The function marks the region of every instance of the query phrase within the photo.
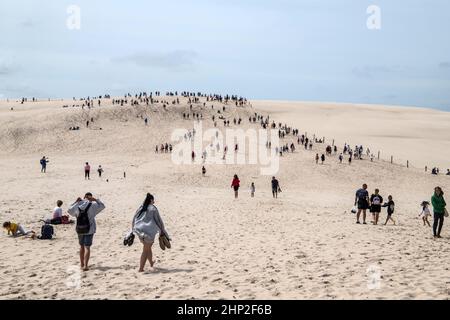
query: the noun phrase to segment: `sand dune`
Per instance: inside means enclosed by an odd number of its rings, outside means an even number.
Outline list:
[[[297,102],[260,101],[254,101],[253,106],[259,110],[270,113],[281,121],[287,121],[307,132],[314,133],[319,137],[325,137],[330,144],[333,139],[340,145],[347,143],[353,146],[357,144],[367,146],[376,154],[379,150],[382,159],[390,160],[390,156],[394,156],[394,162],[405,165],[408,159],[412,166],[422,169],[426,166],[430,167],[439,167],[447,169],[450,165],[450,113],[431,109],[389,106],[344,104]]]
[[[252,101],[252,107],[241,108],[229,107],[225,113],[226,117],[242,116],[242,128],[260,128],[248,122],[248,115],[259,112],[308,132],[335,139],[340,148],[344,143],[369,145],[374,150],[381,150],[384,158],[391,153],[398,159],[409,159],[419,170],[381,161],[355,160],[352,165],[339,164],[334,155],[323,165],[315,165],[315,152],[324,152],[324,145],[315,145],[313,151],[300,150],[282,157],[278,177],[283,191],[278,199],[273,199],[270,190],[270,177],[260,175],[257,165],[208,165],[206,178],[201,176],[201,165],[174,165],[169,154],[155,154],[154,145],[169,141],[174,128],[193,129],[193,120],[183,120],[181,114],[189,109],[184,98],[180,106],[170,106],[166,112],[161,106],[111,106],[108,100],[90,111],[79,108],[61,108],[72,101],[47,101],[32,103],[0,102],[0,157],[3,189],[0,204],[0,221],[13,220],[37,231],[40,227],[38,220],[49,215],[57,199],[64,200],[64,207],[89,190],[101,198],[108,207],[98,216],[98,232],[95,236],[90,271],[82,274],[79,288],[72,286],[78,272],[77,239],[73,226],[56,226],[56,239],[49,241],[10,238],[3,234],[0,265],[0,299],[299,299],[449,299],[450,284],[444,275],[450,275],[448,264],[450,257],[448,222],[444,224],[443,239],[433,240],[432,231],[416,219],[420,210],[419,203],[430,198],[434,187],[438,185],[450,193],[450,176],[424,174],[422,165],[450,167],[450,114],[431,110],[345,105]],[[173,248],[163,252],[155,245],[156,269],[141,275],[137,272],[141,246],[138,241],[131,247],[122,246],[123,236],[130,227],[132,216],[147,192],[152,193],[173,241]],[[355,191],[365,181],[371,192],[377,186],[385,198],[389,193],[395,197],[397,226],[356,225],[354,215],[350,213]],[[103,179],[94,176],[90,182],[83,179],[83,165],[88,160],[95,169],[100,163],[105,171]],[[215,102],[216,109],[194,105],[194,111],[204,114],[204,127],[212,127],[211,115],[221,104]],[[230,188],[231,178],[237,172],[242,182],[240,198],[235,200]],[[44,154],[51,159],[46,174],[40,174],[39,160]],[[380,273],[379,288],[372,288],[369,281],[373,270]],[[250,182],[256,183],[256,198],[250,198]],[[92,116],[95,120],[90,129],[84,128],[83,123]],[[144,126],[141,116],[149,116],[149,127]],[[69,126],[81,126],[80,131],[68,131]],[[284,142],[295,141],[290,135]]]

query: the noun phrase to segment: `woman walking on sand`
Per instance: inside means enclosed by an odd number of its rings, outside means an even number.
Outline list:
[[[446,204],[445,200],[443,196],[444,194],[441,187],[436,187],[434,191],[434,193],[431,199],[431,203],[433,207],[434,217],[433,229],[433,233],[435,238],[441,238],[441,231],[443,226],[444,218],[444,217],[449,215],[446,208]]]
[[[232,181],[231,188],[235,189],[234,190],[235,197],[237,200],[238,196],[238,192],[240,185],[240,181],[237,175],[235,174],[233,179]]]
[[[161,237],[165,237],[168,243],[170,238],[165,228],[164,224],[154,203],[154,197],[148,192],[143,203],[136,212],[133,218],[132,225],[132,230],[139,238],[143,245],[143,249],[140,260],[139,272],[143,272],[147,260],[152,268],[155,262],[153,259],[152,248],[156,234],[159,233]]]

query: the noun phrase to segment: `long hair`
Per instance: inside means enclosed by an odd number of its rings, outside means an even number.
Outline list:
[[[147,193],[146,197],[143,203],[142,208],[140,211],[139,216],[141,216],[141,214],[147,211],[148,207],[150,204],[154,199],[153,195],[152,195],[149,193]]]

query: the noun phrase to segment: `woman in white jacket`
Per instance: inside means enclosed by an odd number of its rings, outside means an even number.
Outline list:
[[[158,210],[154,205],[154,197],[148,192],[143,204],[139,208],[134,216],[132,223],[132,230],[139,238],[143,245],[143,251],[141,255],[139,272],[143,272],[147,259],[152,268],[155,262],[152,258],[152,247],[156,234],[164,235],[170,240],[169,236],[165,229],[164,224],[159,214]]]

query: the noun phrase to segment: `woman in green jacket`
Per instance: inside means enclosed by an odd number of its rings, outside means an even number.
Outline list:
[[[433,208],[434,214],[434,218],[433,229],[434,237],[439,238],[441,238],[440,234],[441,232],[444,220],[444,216],[446,211],[445,206],[446,208],[446,203],[443,196],[444,193],[440,187],[436,187],[434,193],[433,197],[432,195],[431,201]]]

